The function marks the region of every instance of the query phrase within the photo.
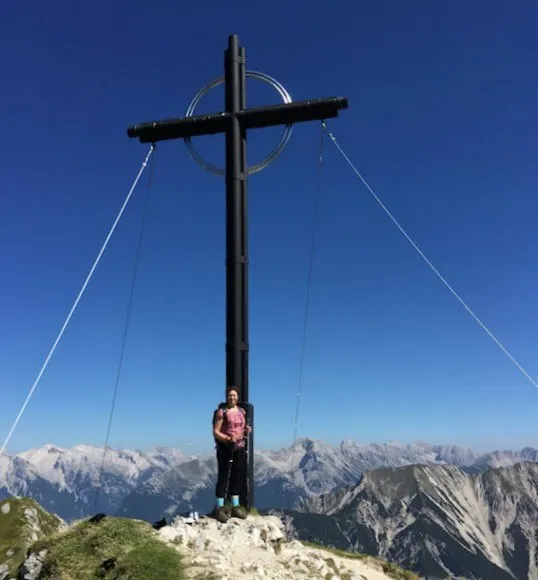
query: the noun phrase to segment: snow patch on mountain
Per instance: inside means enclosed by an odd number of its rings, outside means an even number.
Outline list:
[[[40,476],[57,485],[61,489],[70,488],[76,479],[83,479],[97,485],[99,474],[104,458],[104,470],[107,474],[118,476],[130,483],[135,483],[143,474],[152,469],[165,470],[185,460],[184,455],[177,450],[171,450],[167,453],[160,451],[151,452],[145,454],[139,451],[107,449],[105,454],[103,449],[87,445],[77,445],[70,449],[65,449],[48,444],[40,448],[32,449],[18,454],[19,457],[29,462]]]

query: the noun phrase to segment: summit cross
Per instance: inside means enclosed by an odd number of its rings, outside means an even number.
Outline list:
[[[338,116],[339,110],[348,108],[347,98],[333,97],[293,102],[279,83],[261,73],[250,73],[246,68],[245,49],[239,46],[238,36],[234,34],[228,37],[228,47],[224,53],[224,77],[208,86],[212,88],[223,81],[225,85],[225,110],[214,114],[193,115],[192,102],[189,115],[182,118],[143,123],[127,128],[129,138],[138,138],[141,143],[154,143],[165,140],[184,139],[193,153],[190,138],[197,136],[225,133],[225,170],[212,170],[226,177],[226,386],[235,385],[240,389],[240,403],[246,410],[249,423],[253,428],[254,419],[253,406],[249,401],[248,248],[247,180],[249,174],[264,168],[278,155],[285,145],[294,123],[318,120],[322,121]],[[251,168],[247,167],[247,130],[279,125],[286,126],[285,137],[267,162]],[[246,109],[246,79],[250,75],[266,81],[279,91],[284,100],[283,104]],[[254,440],[252,431],[247,440],[247,466],[240,503],[250,510],[254,503],[253,476]],[[201,158],[194,156],[199,163]]]

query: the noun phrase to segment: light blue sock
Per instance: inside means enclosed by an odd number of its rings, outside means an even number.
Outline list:
[[[217,507],[223,507],[224,505],[224,498],[217,498],[216,503]]]
[[[232,496],[232,506],[234,507],[238,507],[239,505],[239,496]]]

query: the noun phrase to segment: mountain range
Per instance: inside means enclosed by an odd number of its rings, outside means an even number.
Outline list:
[[[97,511],[150,520],[183,512],[192,508],[202,512],[212,510],[216,475],[215,455],[189,456],[174,448],[161,447],[148,452],[124,449],[107,449],[101,479],[100,474],[104,450],[84,444],[69,448],[46,445],[19,454],[0,456],[0,499],[15,495],[33,497],[47,510],[68,521],[90,515]],[[527,447],[519,451],[499,451],[480,453],[464,447],[423,443],[404,444],[394,443],[360,445],[351,441],[344,441],[336,447],[320,441],[306,438],[287,448],[255,452],[255,504],[260,509],[278,508],[300,509],[304,502],[310,502],[311,509],[321,497],[342,487],[356,484],[366,471],[383,467],[402,467],[412,465],[453,465],[471,473],[479,473],[488,467],[509,466],[521,461],[538,461],[538,451]],[[99,485],[100,491],[96,506],[96,490]]]

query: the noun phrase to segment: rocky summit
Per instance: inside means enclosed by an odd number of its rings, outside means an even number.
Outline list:
[[[282,580],[296,578],[334,580],[413,580],[416,576],[373,558],[333,552],[305,545],[299,541],[288,538],[284,523],[275,516],[249,515],[246,520],[231,519],[224,525],[210,517],[194,518],[176,517],[169,526],[154,526],[140,520],[112,517],[100,514],[67,525],[44,510],[35,502],[26,498],[14,498],[0,504],[0,580],[91,580],[97,578],[120,580],[236,580],[251,578]]]
[[[419,577],[394,566],[369,557],[340,553],[306,545],[296,540],[287,541],[286,527],[282,520],[274,516],[250,516],[245,520],[232,518],[224,525],[206,516],[198,520],[177,516],[170,525],[161,528],[158,533],[164,541],[176,547],[183,555],[188,578],[199,580],[206,578],[213,580],[270,579],[275,580],[315,579],[338,580],[412,580]]]

